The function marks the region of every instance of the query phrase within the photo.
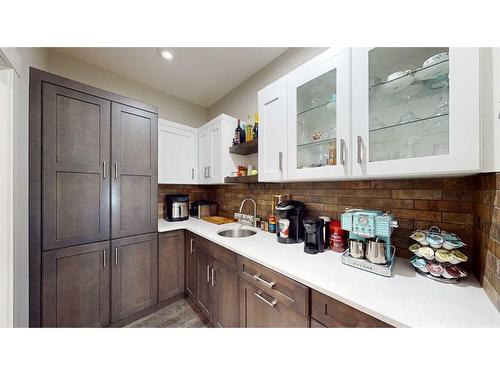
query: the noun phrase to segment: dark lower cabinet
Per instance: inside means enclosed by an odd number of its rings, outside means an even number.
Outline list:
[[[196,250],[197,244],[195,235],[188,231],[186,231],[185,236],[185,291],[190,299],[194,302],[196,302],[197,271],[197,257]]]
[[[239,326],[238,317],[238,277],[235,269],[235,265],[232,267],[216,259],[214,262],[214,271],[212,275],[213,280],[211,284],[214,289],[215,287],[214,295],[213,318],[213,322],[214,326],[222,328],[234,328]]]
[[[42,267],[42,303],[41,326],[46,327],[103,327],[108,325],[110,321],[110,252],[109,241],[43,252]]]
[[[174,231],[175,232],[159,233],[158,238],[158,302],[162,302],[168,299],[184,292],[184,265],[185,261],[184,256],[184,230]]]
[[[245,328],[284,328],[307,327],[309,326],[308,318],[298,313],[283,302],[278,300],[271,292],[257,287],[240,276],[239,281],[239,326]]]
[[[213,320],[213,298],[214,292],[211,286],[211,270],[213,266],[213,259],[205,248],[201,247],[197,247],[197,283],[196,304],[204,315],[212,322]]]
[[[337,327],[342,328],[387,328],[392,326],[343,303],[327,296],[312,289],[311,294],[311,327],[314,320],[325,326],[331,328]]]
[[[157,234],[153,233],[136,236],[123,238],[111,241],[112,256],[111,263],[112,269],[111,286],[111,312],[112,322],[118,321],[147,308],[157,303]]]

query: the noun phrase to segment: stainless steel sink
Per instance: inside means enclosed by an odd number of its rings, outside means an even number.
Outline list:
[[[256,234],[257,232],[253,230],[249,229],[239,228],[234,228],[232,229],[228,229],[218,232],[218,235],[225,237],[240,238],[242,238],[252,236]]]

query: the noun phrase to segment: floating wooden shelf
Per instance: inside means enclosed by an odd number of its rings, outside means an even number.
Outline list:
[[[229,148],[229,152],[235,154],[243,155],[247,155],[254,154],[258,152],[258,140],[255,140],[243,143],[233,146]]]
[[[252,176],[244,176],[226,177],[224,178],[224,182],[227,183],[257,183],[258,181],[258,176],[256,175]]]

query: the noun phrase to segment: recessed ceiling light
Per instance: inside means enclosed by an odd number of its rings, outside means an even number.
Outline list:
[[[168,49],[164,48],[158,48],[158,51],[161,57],[166,60],[168,61],[172,61],[174,58],[173,54]]]

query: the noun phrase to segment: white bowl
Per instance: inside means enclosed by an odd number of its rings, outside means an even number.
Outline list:
[[[396,79],[392,80],[389,82],[382,84],[380,90],[386,94],[393,94],[403,90],[408,87],[412,84],[415,78],[414,75],[408,75],[401,78]],[[389,77],[392,76],[391,74]]]
[[[424,62],[422,66],[425,67],[429,65],[435,64],[445,60],[449,60],[449,53],[447,52],[443,52],[432,56],[425,61]]]

